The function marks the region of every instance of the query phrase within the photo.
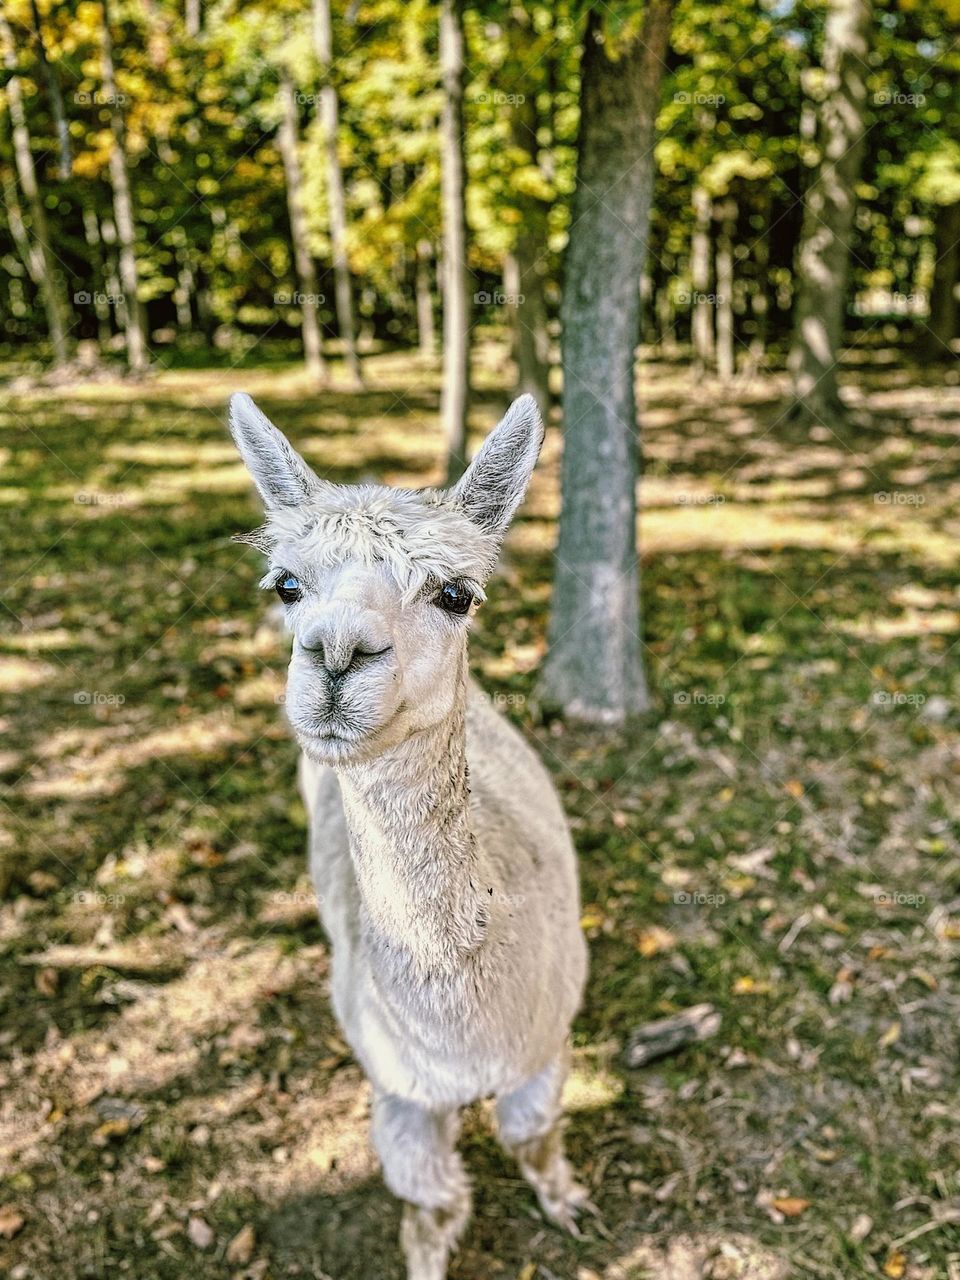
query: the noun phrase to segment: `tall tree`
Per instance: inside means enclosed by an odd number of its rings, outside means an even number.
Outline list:
[[[330,0],[313,0],[313,37],[315,54],[319,65],[321,80],[318,109],[324,145],[330,235],[335,285],[335,298],[338,326],[349,378],[355,388],[363,385],[356,347],[352,294],[347,249],[347,230],[343,178],[338,149],[339,107],[337,91],[331,79],[333,60],[332,31]]]
[[[316,270],[308,245],[306,221],[303,200],[303,181],[298,149],[298,114],[293,81],[289,72],[283,68],[280,79],[281,117],[278,139],[284,170],[291,239],[301,316],[302,341],[306,366],[312,380],[317,387],[325,385],[326,374],[318,312],[320,298]]]
[[[605,31],[599,7],[589,9],[581,68],[581,116],[577,178],[566,261],[562,317],[564,448],[562,471],[562,504],[548,653],[541,684],[544,701],[583,721],[615,723],[649,705],[641,652],[641,626],[636,517],[638,450],[634,376],[640,317],[640,282],[645,264],[653,183],[655,126],[674,0],[649,0],[641,31],[618,44]]]
[[[793,337],[788,363],[792,378],[792,416],[829,422],[842,417],[843,408],[838,392],[837,373],[845,319],[850,246],[856,203],[856,192],[864,151],[868,64],[872,23],[871,0],[829,0],[824,34],[822,95],[817,114],[818,166],[804,198],[804,222],[796,270],[799,283]]]
[[[143,373],[147,364],[147,344],[143,312],[139,299],[139,285],[136,250],[136,229],[126,153],[126,133],[121,100],[116,84],[109,0],[102,0],[102,72],[103,98],[108,107],[113,138],[109,159],[109,167],[119,251],[120,280],[122,289],[127,361],[129,369],[135,374]]]
[[[469,279],[466,244],[465,183],[463,102],[465,68],[462,0],[441,0],[440,19],[440,60],[443,90],[441,121],[441,192],[443,235],[442,263],[443,355],[441,398],[441,417],[447,449],[448,482],[453,483],[467,466],[467,417],[469,394]]]
[[[9,25],[0,10],[0,37],[4,50],[4,64],[7,70],[6,93],[11,125],[15,165],[31,220],[27,268],[41,295],[55,364],[62,365],[69,359],[70,349],[67,328],[68,311],[63,280],[51,242],[48,223],[34,164],[29,130],[13,40]]]
[[[60,180],[65,182],[70,176],[72,166],[69,128],[58,76],[47,55],[39,9],[36,0],[31,0],[30,7],[33,39],[38,61],[47,91],[56,129],[58,149],[58,167]]]

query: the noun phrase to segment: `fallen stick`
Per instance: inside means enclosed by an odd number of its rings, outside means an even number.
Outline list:
[[[632,1032],[626,1052],[626,1062],[629,1067],[641,1067],[652,1061],[676,1052],[690,1044],[707,1039],[718,1032],[722,1018],[712,1005],[705,1003],[693,1006],[673,1016],[642,1025]]]

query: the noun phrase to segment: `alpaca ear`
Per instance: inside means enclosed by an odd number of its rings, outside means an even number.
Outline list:
[[[528,394],[515,399],[500,423],[486,439],[465,473],[450,492],[471,520],[489,534],[502,539],[513,516],[523,499],[543,441],[544,429],[537,404],[533,396]]]
[[[322,488],[323,483],[289,443],[284,435],[272,425],[247,394],[238,392],[231,397],[229,407],[229,427],[235,443],[267,509],[296,505]]]

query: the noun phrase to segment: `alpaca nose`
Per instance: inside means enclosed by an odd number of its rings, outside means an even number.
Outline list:
[[[331,680],[336,680],[371,660],[381,657],[391,650],[391,644],[378,645],[371,636],[355,629],[348,629],[320,621],[308,627],[300,640],[303,649],[314,656]]]

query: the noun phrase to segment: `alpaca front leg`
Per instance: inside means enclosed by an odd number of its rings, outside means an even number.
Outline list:
[[[455,1145],[460,1128],[457,1112],[434,1113],[416,1104],[392,1095],[378,1095],[373,1106],[372,1141],[381,1161],[384,1179],[389,1189],[404,1202],[400,1241],[406,1260],[408,1280],[446,1280],[448,1256],[456,1244],[469,1218],[471,1202],[469,1183]]]
[[[568,1052],[564,1050],[542,1071],[512,1092],[497,1099],[498,1130],[501,1142],[518,1161],[522,1174],[535,1191],[545,1216],[574,1235],[581,1235],[575,1218],[582,1207],[597,1212],[588,1197],[588,1192],[575,1181],[573,1171],[564,1154],[560,1099],[569,1064]]]

